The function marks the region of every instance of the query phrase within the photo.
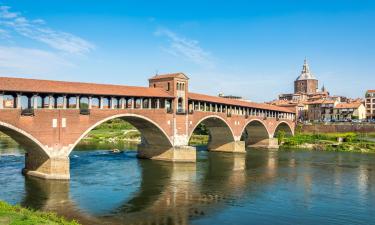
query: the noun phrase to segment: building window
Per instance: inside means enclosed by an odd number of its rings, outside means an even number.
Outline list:
[[[167,85],[167,91],[171,90],[170,89],[170,82],[168,82]]]

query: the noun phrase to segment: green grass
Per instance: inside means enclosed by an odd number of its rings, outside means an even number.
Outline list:
[[[50,212],[46,212],[36,211],[20,207],[21,206],[13,206],[6,203],[0,200],[0,224],[19,225],[75,225],[79,225],[79,223],[75,221],[69,221],[63,218],[58,216],[54,213]]]
[[[321,133],[317,134],[305,133],[298,133],[294,136],[290,137],[285,137],[282,141],[282,148],[298,148],[302,147],[307,144],[311,144],[315,150],[336,151],[354,152],[358,152],[375,153],[375,142],[370,141],[363,139],[370,136],[362,133],[346,132],[348,133]],[[338,142],[338,138],[343,138],[341,143]]]
[[[207,145],[208,143],[209,137],[210,136],[206,135],[193,134],[189,142],[190,145]]]

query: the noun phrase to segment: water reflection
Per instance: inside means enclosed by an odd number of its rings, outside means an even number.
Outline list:
[[[332,224],[370,224],[375,222],[372,216],[375,212],[372,205],[375,200],[374,180],[375,156],[371,155],[298,151],[275,151],[249,150],[248,154],[229,154],[198,151],[198,163],[175,163],[147,160],[138,160],[135,152],[126,152],[119,154],[112,154],[106,151],[76,151],[71,156],[71,165],[72,181],[52,181],[33,178],[23,178],[15,168],[23,168],[23,156],[0,156],[0,179],[0,199],[36,209],[54,211],[63,216],[76,219],[84,224],[248,224],[250,220],[256,224],[296,224],[300,223],[311,224],[328,222]]]

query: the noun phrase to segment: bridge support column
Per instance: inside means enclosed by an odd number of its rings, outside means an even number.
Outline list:
[[[45,154],[36,152],[32,152],[26,153],[25,158],[25,167],[22,172],[26,175],[31,176],[37,177],[45,179],[66,180],[70,179],[70,175],[69,168],[70,165],[68,156],[64,156],[54,157],[53,158],[49,157]]]
[[[246,151],[245,146],[245,142],[243,141],[233,141],[223,144],[218,144],[213,142],[208,144],[208,149],[209,151],[226,152],[232,152],[245,153]]]
[[[3,95],[4,97],[3,93],[0,93],[0,109],[3,109],[4,107],[4,103],[3,105],[4,101],[4,99]]]
[[[260,140],[254,143],[249,143],[248,147],[257,148],[274,149],[278,149],[279,147],[278,143],[278,139],[276,138],[270,138],[266,139]]]
[[[138,157],[141,158],[166,161],[177,162],[196,162],[196,148],[191,146],[172,146],[174,147],[166,146],[153,146],[145,144],[142,144],[138,145]]]

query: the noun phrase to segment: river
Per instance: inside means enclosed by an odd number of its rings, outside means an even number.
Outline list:
[[[35,209],[54,211],[68,218],[75,218],[83,224],[190,224],[202,225],[225,224],[344,224],[375,224],[375,155],[369,154],[309,151],[298,150],[290,151],[275,151],[248,149],[247,154],[210,153],[200,148],[197,163],[173,163],[136,159],[136,151],[127,151],[116,154],[103,150],[73,151],[70,156],[71,164],[71,181],[51,181],[25,177],[20,174],[24,163],[23,151],[16,146],[3,141],[0,144],[0,199],[13,204],[18,204]]]

